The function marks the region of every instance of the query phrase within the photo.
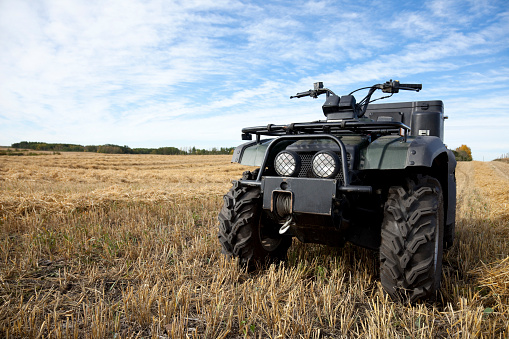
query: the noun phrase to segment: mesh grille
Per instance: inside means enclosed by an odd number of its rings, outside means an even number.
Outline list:
[[[301,162],[302,162],[300,171],[298,175],[298,177],[316,178],[312,170],[312,159],[315,153],[317,152],[301,152],[303,153],[298,153],[301,158]],[[341,170],[338,173],[335,178],[337,180],[343,180],[343,174]],[[347,160],[350,161],[351,157],[349,153],[347,153]],[[339,152],[337,153],[341,162],[341,156]]]

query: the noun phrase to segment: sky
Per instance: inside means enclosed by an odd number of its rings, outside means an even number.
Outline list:
[[[509,7],[506,0],[364,1],[252,1],[192,0],[182,1],[160,0],[61,0],[0,0],[0,145],[7,146],[20,141],[34,141],[88,145],[115,144],[136,147],[231,147],[241,143],[241,129],[248,126],[313,121],[324,118],[321,108],[322,98],[289,99],[290,95],[310,89],[314,82],[321,81],[337,94],[347,94],[357,88],[397,79],[404,83],[423,83],[423,91],[396,94],[384,102],[428,100],[443,100],[445,109],[445,143],[452,149],[464,144],[470,147],[475,160],[491,160],[509,152]]]

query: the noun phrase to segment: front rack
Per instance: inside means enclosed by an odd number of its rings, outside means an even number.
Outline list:
[[[342,134],[348,131],[361,134],[371,134],[375,133],[384,134],[391,134],[396,132],[403,131],[404,140],[406,141],[410,127],[401,122],[394,122],[392,121],[384,122],[349,120],[329,122],[322,121],[302,123],[294,123],[286,125],[279,125],[271,124],[264,126],[247,127],[242,129],[242,140],[251,140],[253,134],[256,135],[256,141],[259,142],[261,135],[270,136],[276,136],[302,134]]]

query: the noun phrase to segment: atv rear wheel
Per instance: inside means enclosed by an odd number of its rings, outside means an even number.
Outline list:
[[[261,265],[268,264],[286,259],[286,253],[291,244],[292,240],[290,236],[281,236],[278,232],[279,226],[273,223],[267,218],[263,217],[261,205],[261,193],[259,187],[245,186],[241,186],[238,181],[234,181],[233,186],[224,197],[224,204],[218,216],[219,222],[219,230],[218,237],[222,247],[222,253],[231,258],[239,258],[240,265],[247,266],[251,269]]]
[[[432,177],[419,174],[415,179],[407,179],[406,185],[391,187],[385,204],[380,253],[380,276],[382,285],[387,293],[394,299],[403,301],[408,300],[412,302],[425,299],[434,299],[440,286],[442,267],[444,224],[444,212],[442,191],[439,181]]]

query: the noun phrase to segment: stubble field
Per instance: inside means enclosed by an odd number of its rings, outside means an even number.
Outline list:
[[[477,162],[459,163],[457,168],[458,198],[455,246],[444,255],[442,287],[438,302],[403,306],[386,299],[377,276],[377,253],[351,246],[337,249],[295,241],[290,249],[288,262],[262,271],[247,273],[222,257],[217,239],[217,213],[231,181],[238,178],[246,168],[229,162],[231,156],[109,155],[85,153],[64,153],[60,155],[0,157],[0,337],[109,338],[145,337],[152,338],[427,338],[435,337],[488,338],[509,338],[509,164],[500,162]]]

